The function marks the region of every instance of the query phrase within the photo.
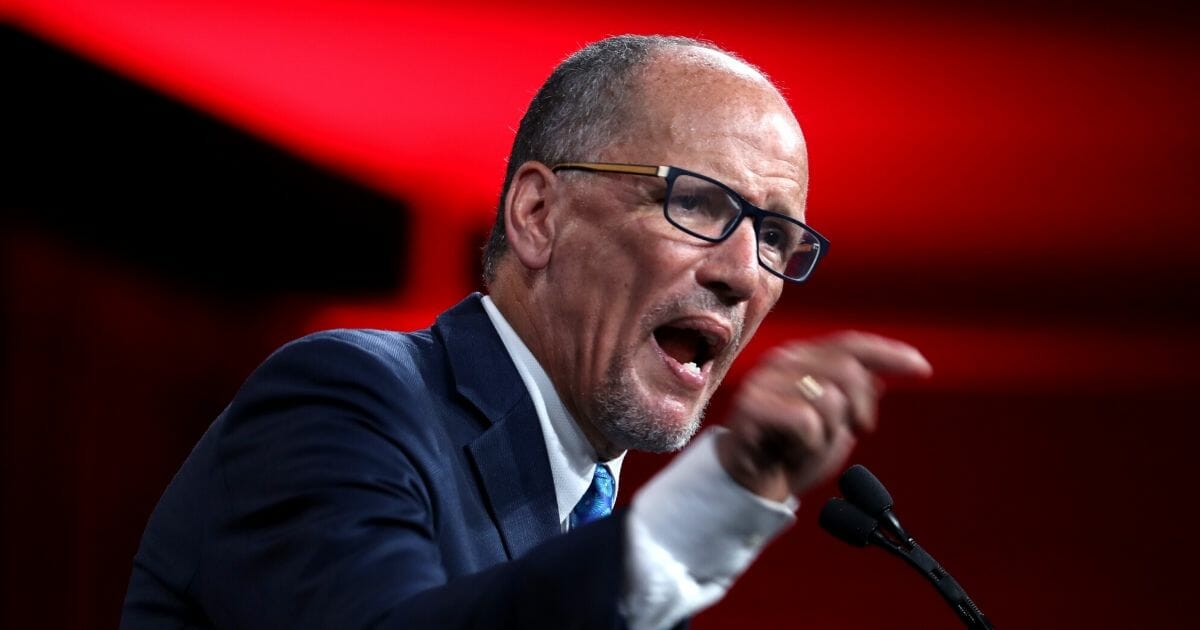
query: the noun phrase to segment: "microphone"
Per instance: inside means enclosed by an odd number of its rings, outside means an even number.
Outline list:
[[[876,533],[878,528],[878,521],[865,513],[853,504],[838,498],[831,498],[824,506],[819,516],[819,523],[821,527],[838,538],[849,544],[860,547],[865,547],[870,543],[872,534]]]
[[[846,499],[861,509],[865,513],[878,519],[902,542],[911,547],[913,539],[901,525],[898,518],[892,510],[893,500],[890,494],[880,481],[864,466],[857,464],[845,471],[839,480],[839,487]]]
[[[970,630],[993,630],[991,623],[949,573],[938,564],[902,527],[892,509],[894,500],[880,481],[867,468],[857,464],[846,471],[839,480],[839,487],[847,499],[831,498],[820,512],[819,521],[821,527],[836,537],[854,546],[863,547],[870,545],[878,546],[899,557],[929,580]],[[880,529],[881,522],[887,534]]]

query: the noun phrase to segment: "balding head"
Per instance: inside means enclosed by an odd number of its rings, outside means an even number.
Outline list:
[[[800,127],[783,96],[760,70],[720,50],[694,47],[676,47],[657,50],[651,53],[633,76],[626,100],[629,112],[622,125],[597,152],[595,158],[601,161],[626,161],[633,159],[646,164],[668,164],[723,177],[722,168],[704,159],[704,155],[730,155],[746,145],[759,149],[753,156],[773,161],[783,168],[802,199],[806,196],[808,179],[806,146]],[[797,205],[789,204],[789,212],[803,218],[804,205],[802,201]],[[744,194],[753,194],[752,188],[741,188],[736,176],[727,182]],[[682,156],[674,152],[670,162],[665,152],[687,146],[691,152]]]
[[[494,225],[483,253],[484,280],[490,285],[494,281],[498,263],[508,249],[504,226],[504,204],[516,170],[526,162],[535,161],[550,165],[568,161],[593,160],[607,146],[633,135],[633,123],[642,118],[642,98],[646,89],[654,90],[656,86],[672,89],[659,75],[648,75],[648,70],[660,61],[669,59],[698,71],[697,76],[724,73],[760,83],[767,89],[775,91],[761,71],[711,43],[683,37],[624,35],[598,41],[573,54],[557,67],[536,94],[520,123],[509,158]]]

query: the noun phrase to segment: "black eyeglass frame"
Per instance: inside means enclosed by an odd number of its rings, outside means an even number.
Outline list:
[[[719,243],[727,239],[748,215],[751,219],[757,245],[763,219],[768,217],[783,220],[797,225],[816,238],[817,253],[806,273],[801,278],[791,278],[767,265],[762,259],[761,250],[757,255],[760,266],[785,281],[797,284],[803,283],[810,277],[820,261],[828,251],[830,241],[806,224],[787,215],[763,209],[752,204],[724,183],[705,175],[677,167],[666,165],[644,165],[619,163],[565,162],[551,166],[550,170],[556,173],[561,170],[578,170],[594,172],[641,175],[665,178],[667,185],[663,202],[663,214],[668,222],[685,233],[707,242]],[[717,186],[738,203],[739,213],[718,237],[711,237],[698,233],[682,225],[672,218],[668,208],[675,180],[681,175],[685,175],[703,180]]]

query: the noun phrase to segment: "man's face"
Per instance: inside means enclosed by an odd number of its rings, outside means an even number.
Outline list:
[[[705,406],[731,364],[780,295],[784,282],[759,266],[752,222],[745,219],[728,239],[715,245],[688,235],[666,222],[662,209],[665,180],[654,177],[561,171],[555,184],[565,206],[546,277],[544,299],[553,301],[555,337],[550,368],[563,399],[594,442],[597,432],[612,449],[664,451],[680,448],[697,429]],[[659,61],[646,70],[644,96],[626,139],[605,148],[599,161],[677,166],[719,179],[757,206],[803,218],[807,187],[807,157],[801,130],[781,97],[758,78],[685,61]],[[704,50],[697,54],[710,63],[736,63]]]

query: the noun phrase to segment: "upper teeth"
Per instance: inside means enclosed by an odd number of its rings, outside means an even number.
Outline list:
[[[689,362],[682,364],[682,368],[686,371],[694,375],[700,375],[700,369],[695,362],[689,361]]]

